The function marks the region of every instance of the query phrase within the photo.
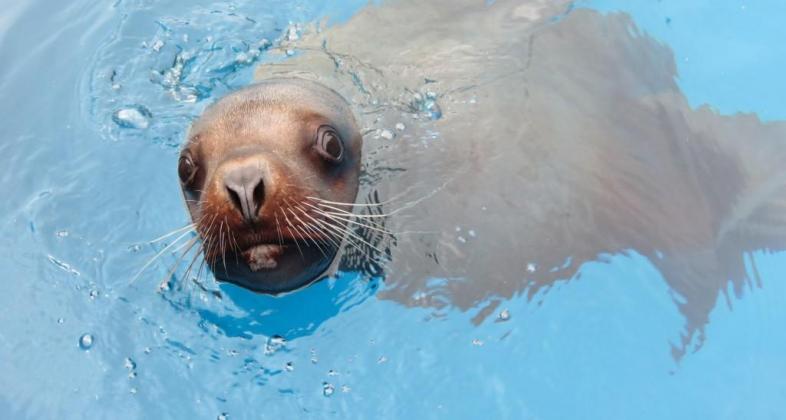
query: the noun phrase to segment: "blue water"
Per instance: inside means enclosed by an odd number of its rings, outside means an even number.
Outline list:
[[[374,297],[384,282],[365,282],[351,272],[282,298],[263,297],[229,285],[172,283],[166,293],[157,290],[174,258],[170,255],[132,283],[133,274],[162,247],[147,241],[188,222],[174,171],[178,147],[190,120],[215,98],[250,81],[256,62],[286,59],[269,53],[269,46],[302,24],[329,16],[331,23],[347,19],[366,3],[362,0],[336,5],[326,1],[115,1],[70,0],[57,3],[30,0],[3,2],[0,14],[0,177],[3,186],[0,219],[0,417],[5,418],[335,418],[716,419],[786,419],[786,333],[781,325],[786,316],[786,255],[761,252],[747,256],[750,270],[758,272],[762,287],[745,290],[741,298],[722,296],[710,318],[705,345],[677,362],[671,357],[670,344],[678,341],[684,322],[662,277],[646,259],[633,253],[582,266],[581,276],[529,301],[522,296],[503,303],[510,319],[491,318],[478,327],[469,322],[475,312],[408,308]],[[675,50],[681,87],[693,105],[708,103],[723,113],[754,112],[767,119],[786,119],[784,69],[785,3],[778,1],[599,0],[580,2],[578,6],[630,13],[641,29]]]

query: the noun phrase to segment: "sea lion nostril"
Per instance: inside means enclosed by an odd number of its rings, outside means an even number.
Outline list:
[[[264,201],[264,185],[262,173],[256,166],[244,166],[233,170],[224,175],[224,182],[228,197],[232,204],[241,214],[244,219],[248,222],[256,221],[258,212]]]
[[[261,207],[262,203],[264,202],[265,196],[265,187],[263,179],[260,179],[257,185],[253,190],[253,194],[252,198],[254,203],[257,208]]]
[[[236,192],[232,189],[228,187],[227,188],[227,192],[229,197],[236,209],[241,210],[242,213],[242,208],[243,206],[240,198],[237,192]]]

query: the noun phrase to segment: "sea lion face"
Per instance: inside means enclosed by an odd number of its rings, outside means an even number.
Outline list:
[[[216,278],[260,292],[279,293],[302,287],[318,279],[330,266],[336,256],[346,229],[346,214],[351,211],[357,193],[362,138],[348,105],[339,94],[317,83],[295,79],[273,79],[256,84],[226,96],[208,108],[192,126],[179,160],[178,172],[187,206],[202,240],[204,256]]]

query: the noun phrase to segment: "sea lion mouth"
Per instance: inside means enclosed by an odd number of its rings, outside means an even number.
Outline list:
[[[242,252],[241,254],[251,270],[251,271],[256,272],[266,270],[272,270],[277,268],[279,263],[279,259],[286,249],[286,245],[274,244],[267,244],[263,243],[251,247]]]

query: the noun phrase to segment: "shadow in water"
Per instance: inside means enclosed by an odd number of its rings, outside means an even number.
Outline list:
[[[268,337],[278,335],[289,340],[312,334],[327,320],[360,304],[376,293],[380,283],[378,278],[370,279],[359,272],[341,272],[296,292],[278,296],[259,294],[229,283],[221,283],[217,285],[218,289],[211,292],[211,298],[207,299],[196,297],[201,291],[197,288],[183,288],[164,294],[164,298],[178,310],[194,310],[202,320],[203,327],[212,325],[223,335],[248,339],[261,335]]]

